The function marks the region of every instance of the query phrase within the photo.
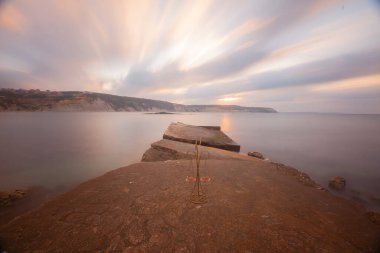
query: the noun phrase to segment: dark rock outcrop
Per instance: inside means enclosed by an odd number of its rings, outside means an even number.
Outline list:
[[[337,176],[333,178],[329,181],[329,187],[340,191],[345,189],[346,184],[346,180],[343,178],[339,176]]]
[[[149,112],[144,114],[158,115],[165,115],[176,114],[172,112]]]
[[[16,189],[16,190],[8,192],[0,192],[0,207],[4,207],[9,206],[14,202],[20,199],[24,198],[24,196],[28,193],[28,189]]]
[[[263,160],[266,158],[259,152],[255,151],[250,151],[252,152],[248,152],[248,156],[250,156]]]
[[[374,223],[378,225],[380,225],[380,214],[376,212],[370,211],[367,214],[368,218]]]

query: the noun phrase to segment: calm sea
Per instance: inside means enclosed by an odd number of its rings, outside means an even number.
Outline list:
[[[162,134],[170,123],[179,121],[184,123],[196,125],[221,125],[223,131],[241,145],[241,153],[253,150],[259,151],[272,160],[290,165],[309,174],[313,179],[326,187],[330,178],[337,175],[342,176],[347,180],[346,196],[364,200],[380,208],[380,115],[353,115],[331,114],[295,113],[262,114],[258,113],[189,113],[166,115],[150,115],[142,113],[109,112],[103,113],[61,113],[40,112],[36,113],[0,113],[0,191],[27,186],[42,186],[52,189],[65,188],[95,177],[113,169],[139,161],[144,151],[149,148],[151,143],[162,138]]]

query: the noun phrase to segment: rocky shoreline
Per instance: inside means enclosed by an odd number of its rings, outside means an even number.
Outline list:
[[[48,202],[36,210],[21,216],[4,226],[0,230],[0,246],[9,252],[374,252],[378,252],[380,245],[380,227],[378,213],[369,212],[360,204],[335,196],[313,181],[308,175],[288,166],[259,158],[209,146],[199,146],[201,157],[201,175],[209,179],[202,182],[203,191],[207,198],[207,202],[203,204],[193,204],[189,200],[195,182],[187,179],[195,177],[194,162],[194,145],[190,142],[200,137],[187,135],[188,141],[182,142],[165,138],[152,144],[144,154],[141,162],[109,172],[104,175],[84,183],[72,190]],[[201,127],[202,134],[210,129],[209,141],[219,141],[215,134],[216,128]],[[185,137],[179,132],[180,138]]]

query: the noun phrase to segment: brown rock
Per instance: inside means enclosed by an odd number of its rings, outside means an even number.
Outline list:
[[[329,181],[329,187],[337,190],[344,190],[346,185],[346,180],[343,178],[339,176],[337,176],[333,178]]]
[[[26,214],[0,228],[1,245],[9,252],[202,252],[370,252],[375,252],[374,245],[380,232],[380,227],[369,220],[365,209],[356,203],[306,185],[295,178],[292,174],[280,173],[273,164],[246,156],[248,160],[210,160],[201,169],[201,176],[210,176],[211,182],[202,185],[209,201],[203,205],[192,205],[189,200],[193,185],[185,180],[187,176],[194,176],[195,170],[189,167],[189,161],[184,160],[138,163],[112,171],[102,176],[84,183],[72,190],[47,203],[37,210]],[[290,171],[284,167],[282,171]]]
[[[16,190],[9,192],[0,192],[0,207],[3,207],[11,205],[13,202],[23,198],[27,193],[28,191],[28,189],[16,189]]]
[[[374,223],[380,225],[380,214],[376,212],[371,211],[367,213],[368,218]]]
[[[248,156],[256,157],[256,158],[264,160],[265,158],[260,152],[254,151],[250,151],[252,152],[248,152]]]
[[[149,149],[143,154],[142,161],[145,162],[163,161],[170,160],[181,160],[179,159],[189,160],[194,158],[194,154],[195,148],[194,144],[192,144],[176,141],[165,139],[163,139],[152,144],[150,149]],[[252,160],[253,158],[248,157],[244,155],[231,151],[224,150],[216,148],[200,146],[199,149],[201,153],[201,159],[233,159]]]
[[[240,146],[225,134],[221,131],[219,127],[209,126],[195,126],[184,124],[179,122],[170,124],[162,138],[176,141],[195,144],[194,143],[200,140],[202,141],[201,145],[211,147],[237,152],[241,151],[240,150]]]

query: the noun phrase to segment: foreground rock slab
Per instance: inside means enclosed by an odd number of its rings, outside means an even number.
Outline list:
[[[380,233],[380,226],[370,221],[364,209],[357,204],[309,186],[296,179],[297,173],[290,171],[286,167],[252,158],[252,161],[234,160],[208,160],[206,165],[201,168],[201,175],[210,177],[211,181],[203,186],[209,201],[203,205],[194,205],[189,203],[189,198],[193,185],[185,180],[187,176],[195,176],[195,171],[189,167],[189,160],[138,163],[115,170],[95,179],[82,184],[75,189],[47,203],[37,210],[17,219],[0,229],[0,240],[7,252],[182,252],[375,252]]]
[[[220,127],[200,126],[194,126],[181,123],[171,123],[163,135],[163,138],[176,141],[188,143],[194,143],[197,141],[202,140],[202,145],[236,152],[240,152],[240,146],[225,134],[221,131]]]

